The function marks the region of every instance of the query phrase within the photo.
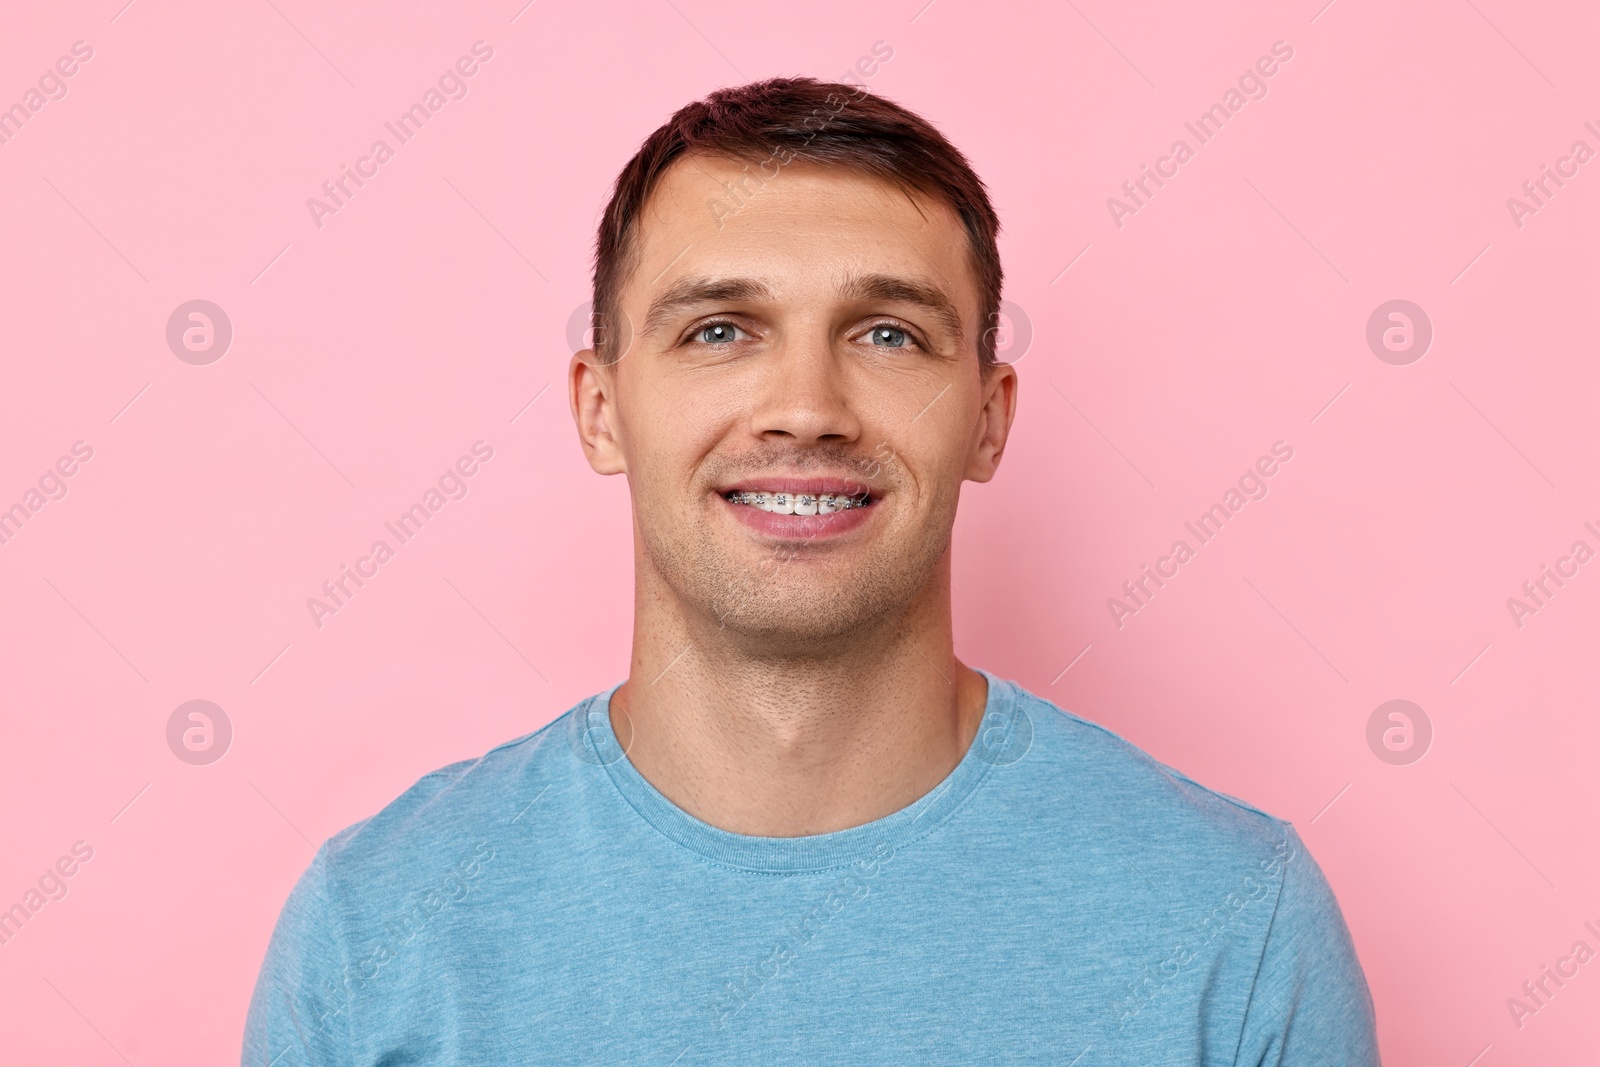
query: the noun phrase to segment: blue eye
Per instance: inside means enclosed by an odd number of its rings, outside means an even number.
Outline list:
[[[713,323],[702,327],[697,333],[697,338],[701,343],[710,344],[722,344],[734,341],[740,332],[737,327],[729,323]]]
[[[906,331],[895,327],[881,325],[873,328],[871,332],[871,341],[876,346],[896,348],[904,347],[909,339]]]

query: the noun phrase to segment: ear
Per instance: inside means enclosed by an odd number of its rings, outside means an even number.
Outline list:
[[[1019,380],[1015,367],[1006,363],[979,368],[982,399],[973,445],[963,478],[977,482],[987,482],[994,476],[1000,462],[1016,412]]]
[[[579,351],[572,358],[569,368],[569,404],[583,449],[590,465],[598,473],[608,475],[626,472],[624,453],[616,429],[619,425],[616,415],[616,364],[604,365],[599,362],[597,353],[592,348]]]

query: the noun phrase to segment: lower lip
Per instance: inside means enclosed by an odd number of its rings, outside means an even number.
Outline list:
[[[718,499],[746,526],[769,538],[788,541],[826,541],[854,530],[870,520],[878,505],[877,501],[864,507],[851,508],[826,514],[806,515],[772,513],[753,506],[734,503],[718,495]]]

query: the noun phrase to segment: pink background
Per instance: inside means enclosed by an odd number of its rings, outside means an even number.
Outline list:
[[[1600,1041],[1600,960],[1518,1028],[1505,1001],[1600,923],[1595,640],[1600,563],[1590,562],[1519,628],[1505,601],[1600,523],[1594,358],[1598,160],[1517,225],[1505,201],[1600,123],[1592,6],[1471,1],[982,5],[969,0],[763,6],[719,0],[351,5],[108,1],[8,6],[0,39],[0,105],[16,101],[79,39],[95,54],[0,150],[5,385],[0,391],[0,507],[17,502],[80,439],[94,454],[0,551],[1,908],[19,899],[79,839],[95,853],[0,952],[0,1042],[6,1062],[212,1064],[235,1059],[249,992],[278,907],[320,840],[381,807],[425,772],[536,728],[626,671],[631,600],[627,486],[585,467],[562,396],[569,317],[587,300],[591,238],[610,180],[640,140],[677,106],[718,86],[783,73],[838,77],[882,40],[894,54],[866,83],[934,119],[974,159],[1003,216],[1007,295],[1031,320],[1018,425],[998,481],[969,490],[957,533],[958,652],[1126,736],[1201,781],[1295,822],[1337,889],[1373,988],[1387,1064],[1571,1064]],[[305,605],[480,438],[495,458],[320,630]],[[1106,604],[1279,439],[1295,458],[1136,615],[1117,626]],[[1105,201],[1158,156],[1279,39],[1294,58],[1136,214],[1115,225]],[[480,38],[495,56],[320,229],[305,202],[358,156]],[[215,301],[233,322],[232,347],[209,366],[179,361],[165,342],[168,315],[192,298]],[[1368,749],[1367,718],[1391,698],[1419,704],[1435,731],[1425,759],[1391,766]],[[1367,317],[1392,298],[1420,304],[1435,330],[1423,359],[1391,366],[1366,345]],[[220,762],[191,766],[167,747],[168,716],[193,698],[224,708],[235,735]]]

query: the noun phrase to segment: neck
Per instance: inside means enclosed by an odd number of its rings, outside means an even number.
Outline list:
[[[784,654],[718,627],[715,620],[684,606],[660,583],[638,581],[630,677],[611,699],[612,728],[638,772],[673,803],[706,823],[737,834],[780,837],[820,834],[860,825],[899,811],[934,789],[960,761],[977,733],[987,696],[987,682],[953,655],[948,556],[929,584],[903,611],[832,643],[836,650],[803,657]]]

